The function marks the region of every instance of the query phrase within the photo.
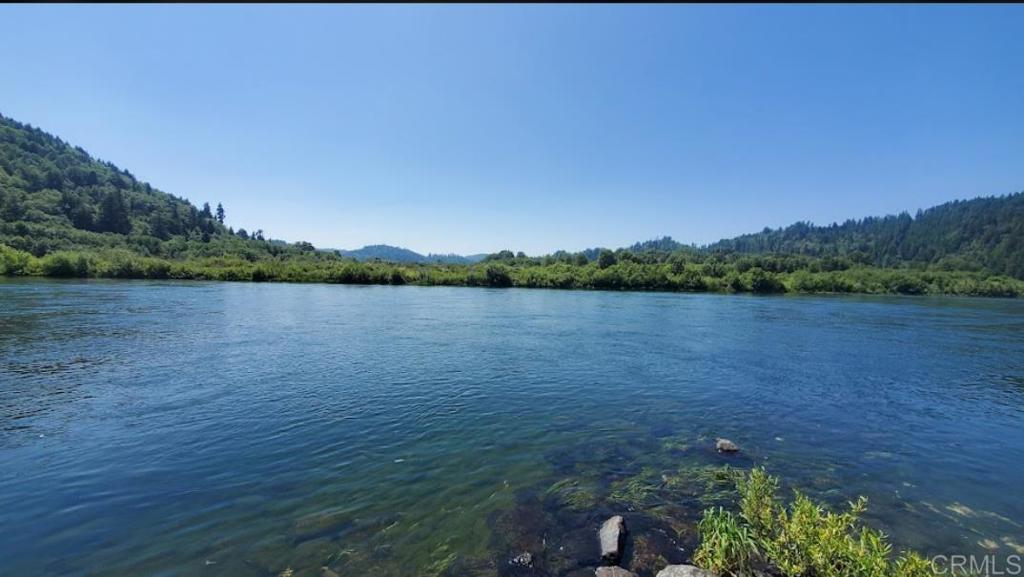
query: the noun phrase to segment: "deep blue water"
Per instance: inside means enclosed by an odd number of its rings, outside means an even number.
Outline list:
[[[1024,301],[957,298],[789,297],[270,284],[0,280],[0,575],[275,575],[289,565],[300,575],[316,575],[322,565],[368,569],[376,575],[450,574],[462,563],[481,574],[501,573],[498,530],[503,511],[520,510],[553,483],[573,475],[611,482],[645,470],[668,470],[683,463],[763,465],[790,484],[836,505],[861,494],[869,496],[868,522],[890,534],[895,542],[931,553],[1014,552],[1024,538]],[[739,443],[742,455],[729,460],[709,449],[718,435]],[[596,518],[617,505],[603,501]],[[674,439],[684,448],[664,449]]]

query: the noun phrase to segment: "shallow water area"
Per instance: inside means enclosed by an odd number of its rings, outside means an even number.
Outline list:
[[[705,506],[729,503],[728,470],[763,465],[786,483],[838,507],[861,493],[869,498],[867,521],[889,534],[896,545],[934,554],[1020,553],[1024,542],[1024,504],[1017,498],[1024,476],[1024,304],[1016,300],[906,297],[776,297],[464,288],[0,279],[0,506],[7,529],[0,543],[0,574],[51,575],[270,576],[291,567],[297,576],[316,575],[324,565],[343,575],[574,575],[596,564],[596,528],[609,514],[624,514],[632,534],[626,562],[645,576],[660,562],[688,559],[696,542],[694,524]],[[715,437],[728,437],[743,449],[732,457],[714,452]],[[508,562],[525,551],[534,556],[530,568]]]

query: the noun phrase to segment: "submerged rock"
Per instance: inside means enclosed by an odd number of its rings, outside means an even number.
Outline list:
[[[497,575],[502,575],[506,573],[500,570],[493,559],[466,557],[459,557],[452,562],[448,567],[439,577],[493,577]],[[373,575],[378,574],[371,571],[362,574]]]
[[[658,577],[717,577],[714,573],[705,570],[692,565],[668,565],[655,576]]]
[[[621,558],[626,533],[626,529],[623,517],[619,515],[615,515],[604,522],[600,529],[599,534],[601,549],[601,556],[604,561],[616,565]]]
[[[669,536],[669,531],[657,521],[648,521],[640,520],[636,523],[631,517],[630,524],[631,540],[624,549],[622,566],[640,575],[654,576],[659,569],[671,564],[684,563],[687,559],[678,542]]]
[[[523,567],[528,567],[532,566],[533,562],[533,555],[527,551],[515,556],[508,561],[511,565]]]
[[[739,448],[736,444],[729,440],[724,438],[718,438],[716,441],[716,450],[721,453],[723,452],[727,453],[731,453],[738,452]]]
[[[551,532],[544,560],[545,568],[550,574],[565,577],[573,576],[573,571],[579,571],[579,576],[593,577],[594,567],[599,565],[600,552],[599,543],[594,539],[592,523],[586,522],[584,526],[568,529],[563,526],[555,526]]]
[[[532,573],[524,570],[532,568],[544,569],[544,554],[547,548],[545,539],[552,526],[552,520],[544,511],[539,501],[534,498],[526,498],[517,503],[512,509],[497,512],[490,523],[492,530],[491,550],[495,553],[495,561],[502,576]],[[528,559],[530,563],[522,563]]]
[[[637,574],[617,566],[604,566],[596,569],[595,574],[596,577],[638,577]]]
[[[320,577],[340,577],[338,573],[325,566],[322,566],[320,572]]]

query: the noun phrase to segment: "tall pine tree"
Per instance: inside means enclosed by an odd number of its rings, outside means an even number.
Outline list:
[[[121,190],[117,189],[112,189],[107,191],[100,205],[100,213],[98,221],[98,227],[101,232],[111,232],[119,234],[129,234],[131,231],[131,223],[127,204]]]

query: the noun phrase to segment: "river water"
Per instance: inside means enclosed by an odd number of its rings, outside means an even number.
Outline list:
[[[694,525],[703,506],[730,502],[714,473],[761,464],[791,487],[837,507],[861,494],[870,498],[866,522],[890,535],[895,544],[933,554],[1024,553],[1024,301],[913,297],[776,297],[459,288],[8,279],[0,284],[0,575],[275,576],[290,566],[299,577],[330,567],[342,575],[584,575],[595,563],[595,527],[610,513],[625,513],[633,540],[627,563],[648,576],[658,562],[687,560],[695,544]],[[737,456],[718,455],[713,448],[715,437],[728,437],[743,449]],[[535,556],[533,568],[514,567],[506,560],[526,550]]]

